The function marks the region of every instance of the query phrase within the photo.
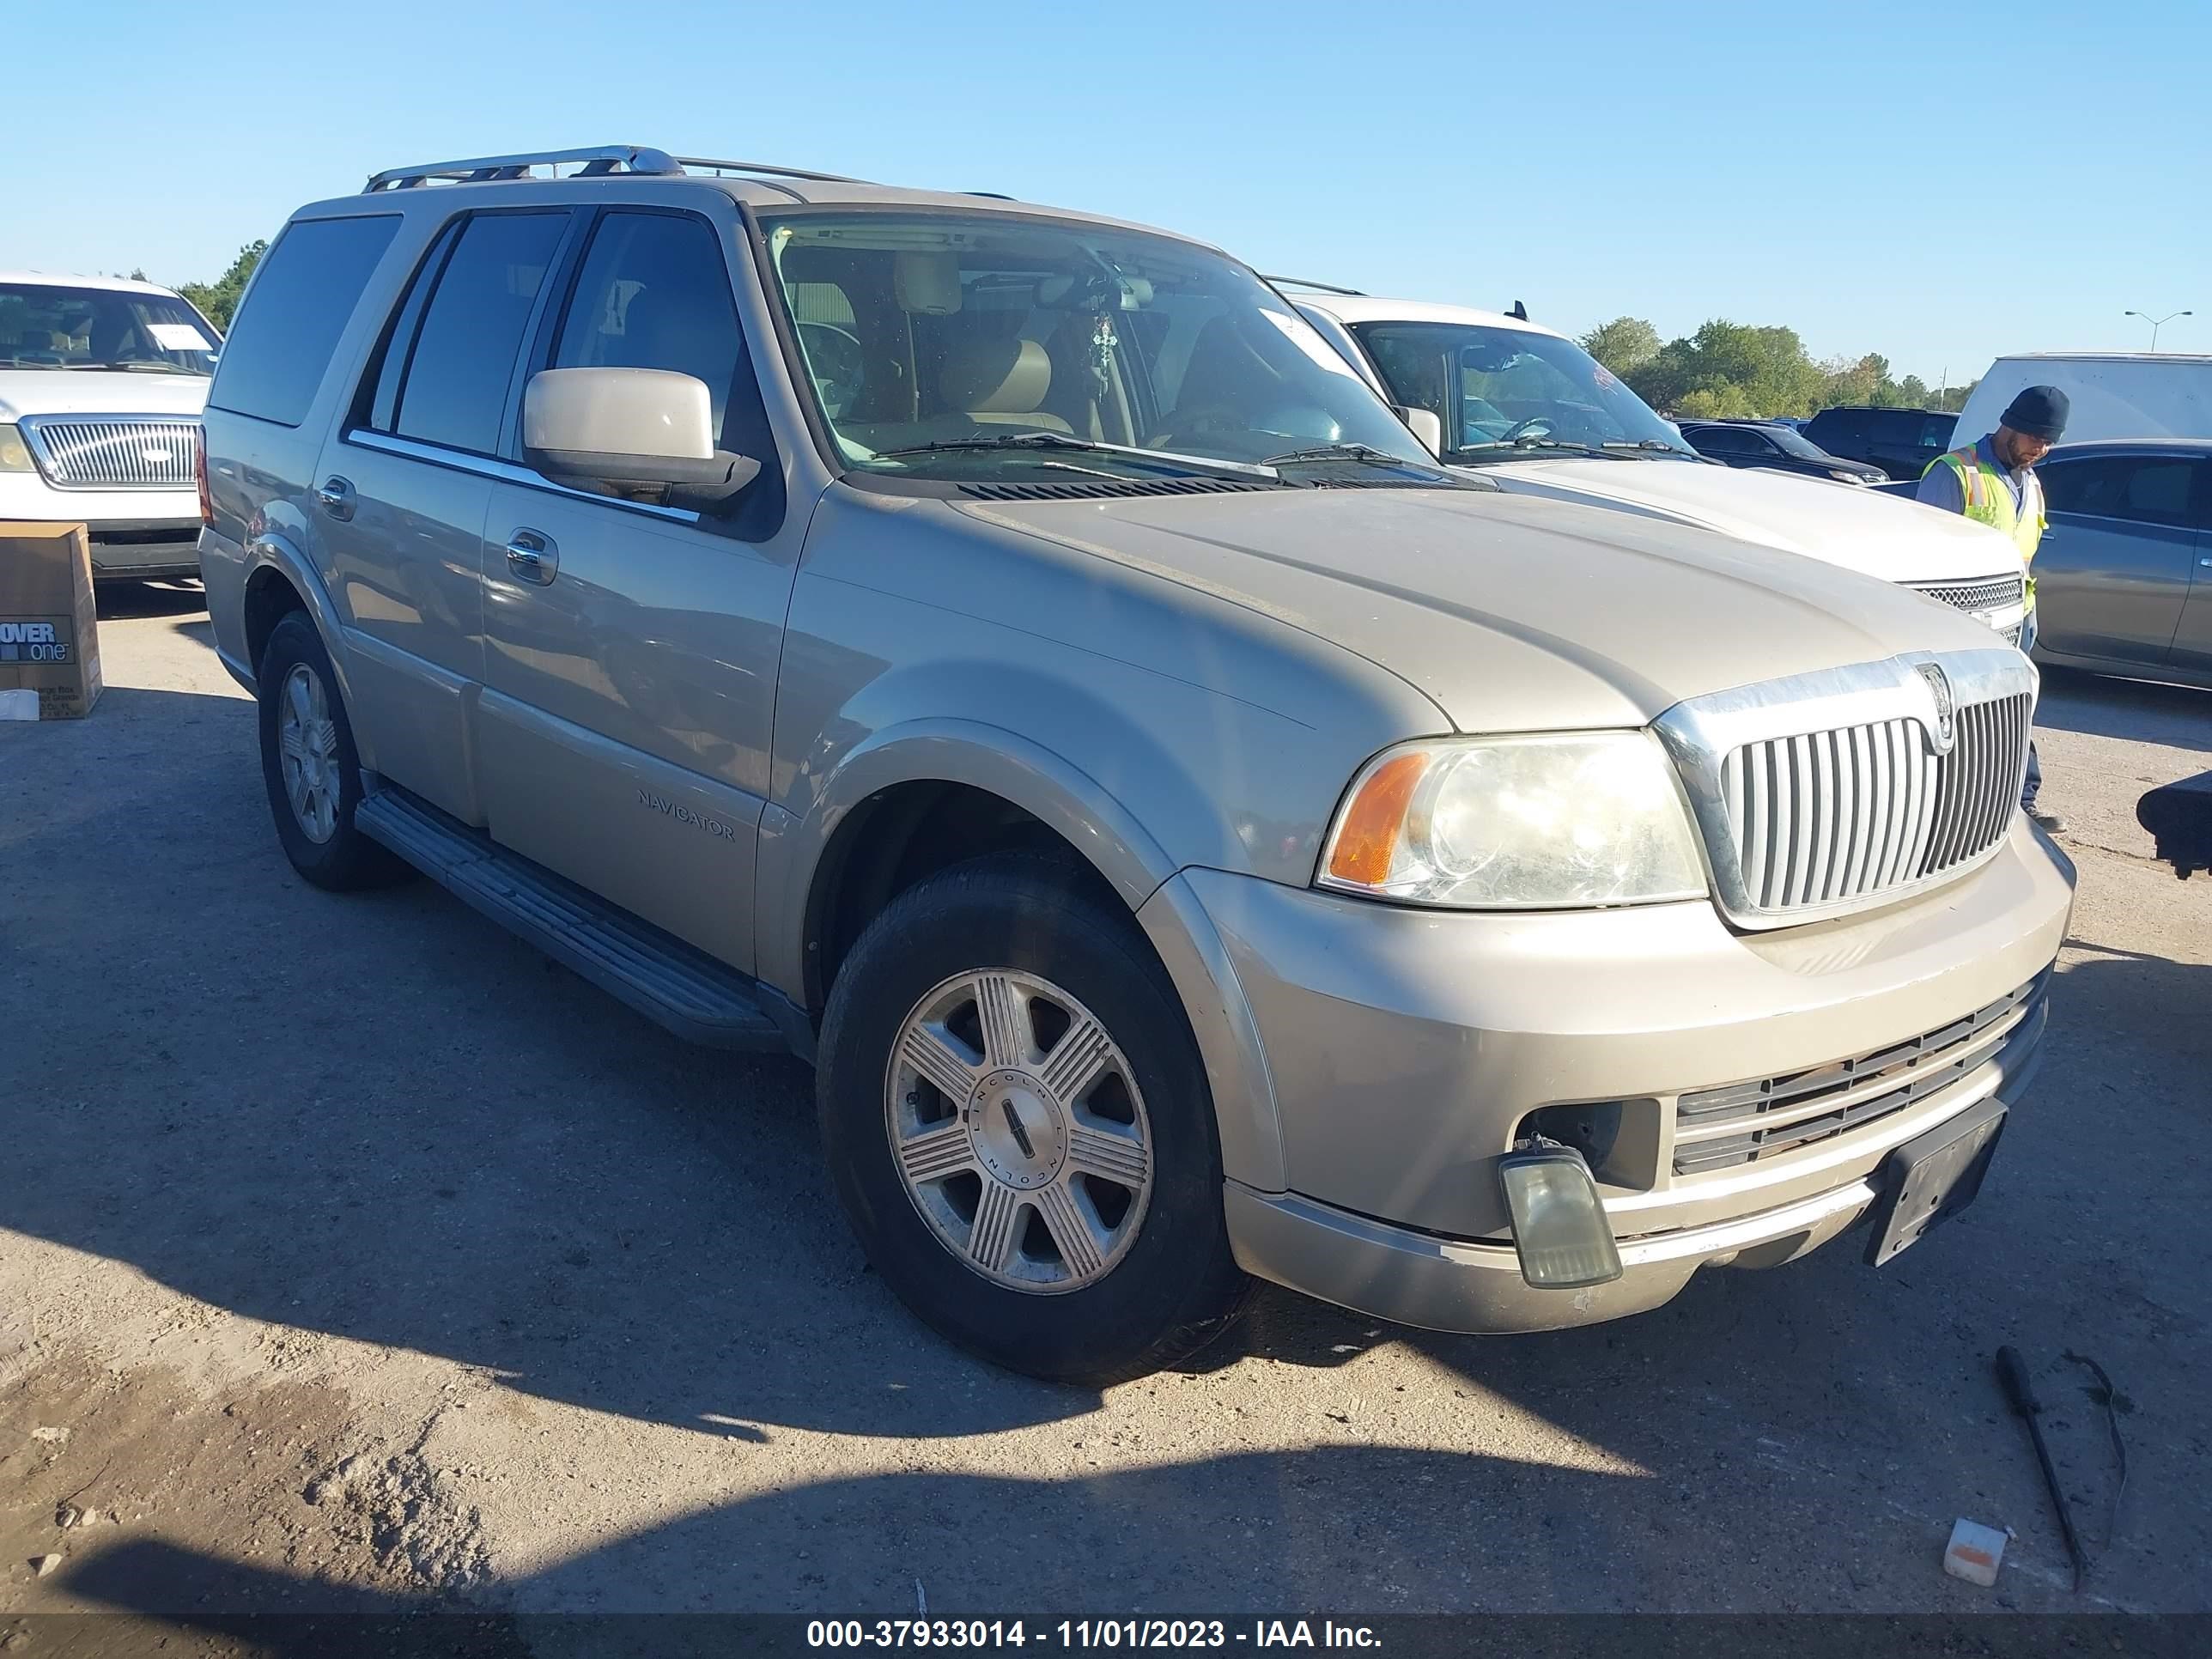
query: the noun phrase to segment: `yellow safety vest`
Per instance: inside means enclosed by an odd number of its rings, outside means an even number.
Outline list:
[[[2027,608],[2033,609],[2035,582],[2031,564],[2047,524],[2042,485],[2033,470],[2027,474],[2017,509],[2008,482],[1999,469],[1982,459],[1974,445],[1938,456],[1927,471],[1948,465],[1959,476],[1966,518],[1998,530],[2015,543],[2027,572],[2024,592]]]

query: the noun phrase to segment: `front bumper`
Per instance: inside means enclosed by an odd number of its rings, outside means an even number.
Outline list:
[[[200,526],[197,494],[190,489],[58,490],[36,473],[0,474],[0,520],[45,523],[81,523],[86,526],[95,579],[191,576],[198,574],[197,541]]]
[[[1607,1319],[1663,1304],[1703,1265],[1772,1266],[1815,1248],[1853,1224],[1875,1198],[1874,1178],[1888,1151],[1990,1097],[2014,1097],[2033,1072],[2040,1027],[2025,1025],[1998,1055],[1896,1109],[1802,1146],[1722,1167],[1678,1152],[1676,1103],[1682,1095],[1824,1067],[1962,1020],[2037,980],[2056,957],[2071,908],[2072,866],[2021,817],[1997,855],[1960,881],[1881,912],[1751,937],[1731,933],[1708,903],[1537,915],[1444,914],[1388,907],[1204,871],[1179,876],[1218,935],[1225,975],[1256,1037],[1279,1147],[1279,1182],[1230,1164],[1226,1206],[1233,1247],[1249,1271],[1336,1303],[1416,1325],[1465,1332],[1539,1329]],[[1531,1290],[1520,1278],[1495,1167],[1532,1111],[1595,1103],[1619,1106],[1619,1134],[1598,1177],[1626,1272],[1613,1284],[1572,1291]],[[1217,1092],[1240,1081],[1201,1030]],[[1224,1131],[1224,1154],[1251,1139]]]
[[[197,544],[201,526],[197,512],[185,520],[104,520],[87,524],[92,571],[95,580],[197,577],[200,571]]]

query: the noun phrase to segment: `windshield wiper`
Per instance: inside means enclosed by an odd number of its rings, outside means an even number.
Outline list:
[[[1502,441],[1458,448],[1449,452],[1455,465],[1463,459],[1475,462],[1522,459],[1546,453],[1564,453],[1594,458],[1627,460],[1632,458],[1603,447],[1541,438],[1520,438],[1509,442]]]
[[[876,459],[894,459],[919,454],[1032,449],[1066,450],[1113,456],[1130,463],[1188,472],[1210,472],[1279,481],[1272,466],[1099,441],[1041,430],[963,439],[941,440],[876,452]]]
[[[1363,443],[1353,442],[1320,445],[1297,449],[1267,457],[1264,464],[1270,465],[1333,461],[1389,465],[1394,467],[1433,467],[1433,463],[1411,459]]]
[[[75,362],[61,365],[66,368],[81,371],[123,372],[139,371],[181,374],[197,374],[200,372],[162,362],[146,360],[132,360],[105,362]]]
[[[1674,459],[1709,463],[1712,459],[1661,440],[1647,439],[1639,441],[1608,441],[1602,447],[1607,450],[1632,450],[1663,455]]]

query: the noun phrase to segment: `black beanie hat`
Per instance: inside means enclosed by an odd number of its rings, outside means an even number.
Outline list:
[[[2056,443],[2061,438],[2069,413],[2069,400],[2063,390],[2046,385],[2029,386],[2015,396],[2001,417],[2001,424],[2025,435]]]

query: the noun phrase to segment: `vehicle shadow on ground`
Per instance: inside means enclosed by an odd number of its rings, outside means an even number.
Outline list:
[[[125,1263],[204,1303],[276,1325],[447,1357],[520,1394],[744,1440],[795,1428],[924,1440],[1062,1423],[1079,1439],[1099,1396],[1002,1375],[915,1325],[862,1266],[814,1152],[810,1073],[795,1063],[690,1049],[529,951],[428,884],[337,897],[292,878],[270,831],[246,702],[125,690],[111,711],[10,756],[24,788],[0,799],[0,855],[39,878],[0,890],[0,1028],[18,1034],[23,1135],[0,1170],[0,1225]],[[1082,1540],[1039,1555],[1057,1607],[1170,1609],[1186,1588],[1211,1607],[1342,1589],[1348,1605],[1504,1605],[1589,1597],[1589,1561],[1612,1562],[1608,1606],[1731,1605],[1778,1577],[1844,1601],[1926,1571],[1956,1513],[2018,1516],[2026,1561],[2052,1554],[2036,1476],[1986,1370],[1997,1343],[2097,1352],[2137,1401],[2171,1493],[2201,1492],[2212,1475],[2191,1410],[2212,1320],[2201,1279],[2202,1179],[2145,1180],[2142,1148],[2175,1172],[2206,1168],[2207,968],[2102,951],[2058,977],[2048,1060],[1978,1206],[1881,1273],[1861,1267],[1852,1240],[1777,1273],[1704,1275],[1668,1308],[1622,1324],[1486,1342],[1406,1331],[1279,1293],[1195,1370],[1339,1371],[1321,1389],[1287,1376],[1261,1395],[1310,1448],[1025,1480],[921,1472],[814,1485],[681,1520],[529,1580],[532,1605],[694,1605],[704,1585],[725,1606],[905,1610],[914,1578],[1004,1595],[1004,1553],[975,1542],[975,1516],[1010,1511],[1012,1535]],[[1390,1345],[1431,1362],[1414,1386],[1368,1379],[1361,1356]],[[1465,1435],[1474,1417],[1483,1454],[1394,1450],[1389,1442]],[[1796,1542],[1809,1528],[1838,1539],[1809,1582]],[[1896,1513],[1899,1487],[1948,1493],[1927,1512]],[[2130,1195],[2085,1215],[2083,1183]]]
[[[2114,678],[2059,667],[2045,667],[2035,717],[2037,726],[2119,740],[2149,743],[2212,754],[2212,691],[2163,683]]]
[[[196,580],[128,580],[100,583],[95,591],[98,615],[102,621],[206,613],[206,592]]]

